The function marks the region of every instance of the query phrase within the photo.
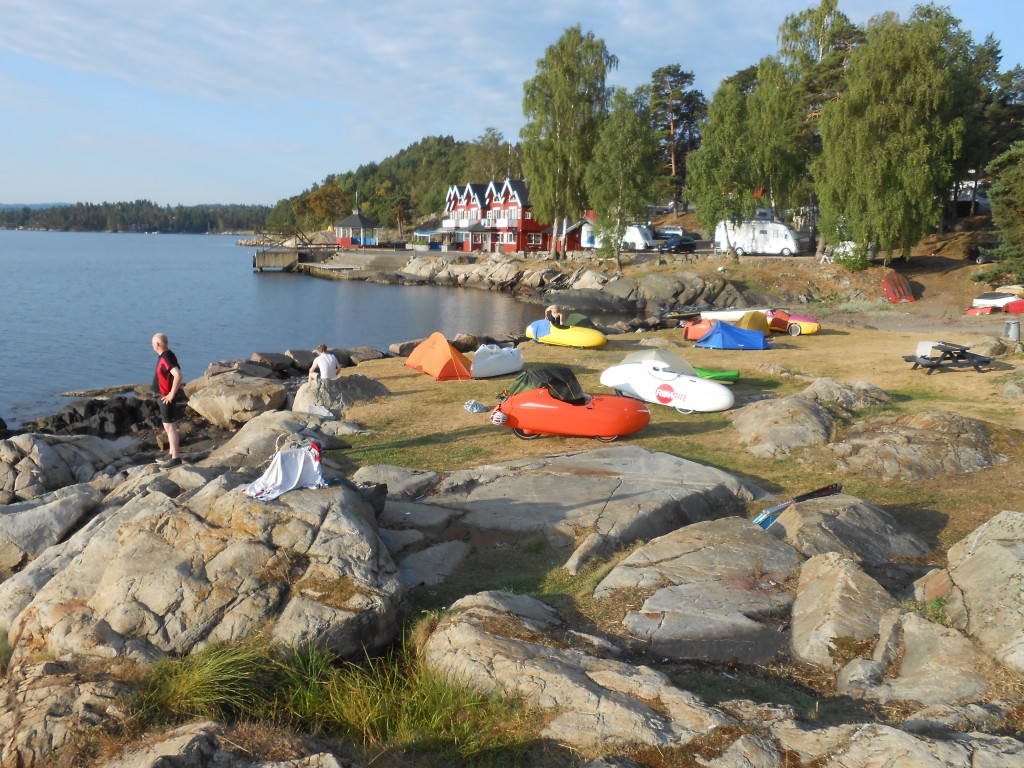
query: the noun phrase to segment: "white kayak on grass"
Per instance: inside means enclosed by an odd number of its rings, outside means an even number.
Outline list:
[[[616,391],[616,393],[648,402],[673,407],[681,413],[722,411],[731,408],[734,403],[734,395],[728,387],[718,382],[674,370],[661,360],[649,359],[621,363],[605,370],[600,377],[600,383]]]

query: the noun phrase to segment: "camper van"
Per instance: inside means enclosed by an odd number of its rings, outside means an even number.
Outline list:
[[[641,251],[652,250],[656,248],[656,243],[651,226],[646,225],[631,225],[626,227],[620,246],[622,250],[630,250]],[[601,245],[601,239],[595,236],[593,246],[598,249]]]
[[[738,224],[722,221],[717,225],[714,236],[714,249],[721,253],[727,252],[730,243],[739,255],[755,253],[762,254],[790,256],[802,252],[806,244],[796,231],[784,223],[775,221],[756,220],[744,220]],[[725,235],[728,226],[728,239]]]

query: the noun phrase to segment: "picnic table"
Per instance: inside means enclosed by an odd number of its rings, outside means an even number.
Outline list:
[[[982,372],[982,366],[988,366],[992,363],[989,357],[971,353],[968,346],[945,342],[939,342],[931,346],[931,355],[923,355],[917,354],[904,356],[904,360],[913,363],[912,370],[920,367],[926,369],[926,375],[945,368],[956,368],[971,367],[978,372]]]

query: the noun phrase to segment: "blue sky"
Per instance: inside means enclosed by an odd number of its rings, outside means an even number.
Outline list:
[[[817,1],[689,0],[523,0],[517,3],[404,0],[353,1],[181,0],[157,4],[107,0],[0,0],[0,203],[98,202],[149,199],[161,205],[216,203],[272,204],[298,193],[332,173],[342,173],[389,156],[427,135],[450,135],[459,140],[473,141],[492,125],[514,141],[522,125],[522,83],[534,75],[537,61],[566,28],[578,23],[601,39],[620,61],[610,83],[634,88],[660,66],[677,64],[695,73],[696,85],[710,99],[721,79],[777,50],[776,32],[786,15],[817,5]],[[1024,61],[1024,3],[1019,0],[958,0],[946,4],[978,42],[992,33],[1002,44],[1004,70]],[[839,8],[858,24],[887,9],[906,17],[914,4],[909,0],[840,0]]]

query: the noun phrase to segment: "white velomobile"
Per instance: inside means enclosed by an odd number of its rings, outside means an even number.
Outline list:
[[[652,349],[633,353],[625,357],[622,362],[605,370],[600,377],[601,384],[615,390],[617,394],[653,403],[667,405],[682,413],[723,411],[733,407],[734,399],[732,391],[721,383],[697,376],[692,367],[683,358],[668,350]]]
[[[471,378],[475,379],[486,378],[516,373],[523,369],[524,363],[521,350],[516,347],[502,347],[492,344],[480,345],[474,354],[471,365]]]

